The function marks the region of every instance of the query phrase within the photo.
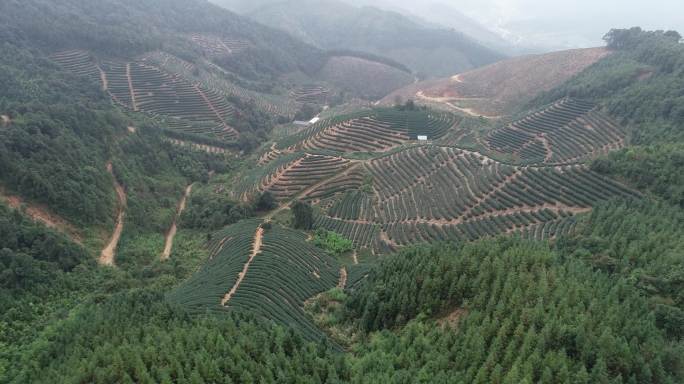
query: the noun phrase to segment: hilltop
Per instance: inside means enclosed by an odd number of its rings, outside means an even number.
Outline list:
[[[421,103],[435,104],[447,109],[467,111],[474,115],[497,116],[511,112],[543,93],[557,87],[611,53],[604,48],[570,50],[538,55],[530,55],[504,60],[487,66],[439,80],[433,80],[411,85],[390,94],[381,101],[382,104],[392,104],[397,97],[406,100],[412,98]]]

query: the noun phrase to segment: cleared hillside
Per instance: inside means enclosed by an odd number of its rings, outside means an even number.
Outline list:
[[[405,99],[414,98],[419,102],[438,105],[451,110],[460,110],[473,115],[496,116],[507,113],[533,99],[539,95],[560,85],[611,53],[604,48],[591,48],[563,51],[540,55],[532,55],[513,58],[437,81],[415,84],[393,93],[382,100],[382,104],[392,104],[397,96]]]

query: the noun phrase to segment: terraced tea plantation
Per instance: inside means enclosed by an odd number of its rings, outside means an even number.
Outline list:
[[[50,59],[58,63],[67,70],[86,77],[92,81],[102,83],[102,79],[95,60],[88,52],[81,50],[71,50],[69,51],[57,52],[50,56]]]
[[[85,51],[68,51],[54,54],[51,58],[69,70],[99,82],[115,102],[131,110],[144,112],[159,118],[170,128],[191,135],[198,135],[225,142],[235,141],[240,134],[229,124],[235,111],[233,106],[219,93],[198,84],[193,84],[177,74],[171,74],[151,64],[155,58],[169,62],[173,58],[169,55],[160,54],[144,57],[140,61],[130,62],[113,61],[98,63]]]
[[[268,172],[257,172],[246,178],[235,189],[235,196],[245,200],[259,192],[267,191],[273,194],[276,199],[285,200],[306,192],[320,182],[326,180],[352,166],[352,162],[341,157],[307,154],[291,155],[280,158],[266,168]]]
[[[327,87],[316,85],[311,85],[309,86],[302,86],[292,90],[290,94],[293,99],[302,104],[315,104],[324,105],[327,101],[328,97],[331,92]]]
[[[286,95],[275,95],[258,92],[244,88],[226,79],[226,71],[209,60],[202,60],[203,66],[199,66],[161,51],[146,53],[141,61],[158,67],[168,73],[176,74],[189,79],[198,80],[203,88],[226,97],[235,97],[246,103],[252,103],[263,112],[271,115],[284,117],[288,120],[293,119],[298,107],[298,103]]]
[[[594,173],[582,162],[595,155],[621,146],[625,134],[610,119],[600,114],[593,104],[571,99],[564,99],[523,119],[489,133],[484,139],[494,152],[522,159],[511,163],[503,156],[499,159],[444,143],[470,134],[459,126],[457,116],[426,110],[375,109],[329,118],[283,140],[260,155],[260,166],[240,176],[235,196],[246,200],[258,192],[269,191],[282,202],[300,198],[318,207],[314,226],[336,232],[351,240],[357,250],[368,249],[380,254],[410,244],[443,240],[470,240],[504,234],[515,234],[536,239],[550,239],[574,229],[576,215],[588,212],[596,203],[615,198],[640,198],[636,193],[617,182]],[[435,142],[412,140],[423,135],[436,138]],[[349,156],[350,152],[366,152]]]
[[[493,131],[485,140],[489,149],[499,153],[512,154],[523,163],[530,164],[556,164],[577,162],[604,154],[611,150],[620,149],[624,144],[625,134],[617,124],[596,110],[596,106],[590,103],[578,100],[564,99],[541,111],[531,114],[500,129]]]
[[[458,119],[454,115],[424,110],[412,111],[402,111],[394,109],[376,109],[332,118],[320,122],[280,144],[279,148],[294,150],[325,150],[339,152],[384,152],[415,140],[420,136],[424,136],[429,140],[439,139],[458,123]]]
[[[247,311],[298,329],[311,339],[322,338],[322,333],[303,311],[304,301],[337,285],[340,278],[340,267],[338,263],[319,249],[306,242],[306,236],[300,232],[276,226],[264,229],[260,220],[246,220],[215,233],[210,243],[211,257],[199,271],[169,295],[170,299],[196,313],[210,311]]]
[[[221,37],[197,34],[193,34],[189,37],[191,41],[196,44],[203,50],[205,55],[216,57],[225,57],[239,52],[246,49],[250,46],[250,42],[243,39],[228,37]]]
[[[372,187],[371,192],[362,192],[364,182],[359,182],[358,175],[338,176],[330,179],[331,187],[323,183],[308,195],[309,200],[320,205],[327,212],[316,219],[316,226],[337,232],[352,240],[358,248],[373,248],[376,252],[417,243],[441,240],[471,240],[483,237],[515,233],[538,238],[552,238],[571,229],[574,215],[587,212],[597,203],[616,197],[637,198],[637,194],[616,182],[598,175],[582,165],[547,167],[511,166],[476,153],[450,147],[418,146],[363,163],[364,178],[370,177]],[[345,184],[348,188],[336,188]],[[348,177],[349,183],[343,184]]]

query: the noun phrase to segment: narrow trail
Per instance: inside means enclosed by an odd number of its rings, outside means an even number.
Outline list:
[[[236,282],[229,292],[222,298],[221,302],[221,306],[225,307],[237,290],[244,279],[248,271],[251,264],[257,255],[261,252],[261,249],[263,238],[264,229],[260,226],[257,230],[254,237],[254,241],[252,251],[250,257],[239,274]]]
[[[119,205],[118,210],[116,225],[108,244],[102,251],[99,260],[99,264],[113,266],[114,262],[115,252],[123,230],[126,202],[126,195],[124,189],[115,178],[113,171],[112,163],[110,161],[107,165],[107,171],[111,174],[114,179],[114,185],[118,198]]]
[[[82,244],[82,238],[80,233],[75,227],[59,216],[50,211],[48,207],[40,204],[28,203],[18,196],[8,194],[4,189],[0,187],[0,202],[4,202],[10,207],[16,210],[21,210],[33,220],[41,223],[47,227],[58,231],[66,235],[72,240],[78,244]]]
[[[454,101],[483,100],[483,98],[463,98],[441,97],[433,97],[425,95],[425,94],[422,90],[415,94],[418,98],[427,101],[436,103],[443,104],[453,109],[461,112],[473,117],[483,117],[481,118],[496,120],[494,119],[499,119],[503,116],[493,116],[485,115],[470,108],[466,108],[458,106],[453,104]]]
[[[181,199],[178,205],[177,212],[171,227],[167,233],[165,239],[165,246],[163,251],[160,257],[161,261],[166,260],[170,257],[172,249],[175,236],[177,232],[177,223],[182,213],[185,209],[187,200],[192,191],[193,184],[191,184],[186,187],[184,194]]]
[[[343,289],[346,287],[347,277],[347,271],[345,267],[341,267],[340,271],[340,275],[338,283],[337,288]]]
[[[97,68],[99,72],[103,91],[108,91],[108,81],[107,76],[104,70],[98,65],[97,64]]]
[[[126,75],[128,83],[130,93],[131,101],[131,106],[134,111],[138,111],[139,110],[137,106],[135,92],[131,75],[131,72],[130,63],[126,63]]]
[[[354,250],[352,255],[353,263],[356,265],[360,264],[359,263],[358,258],[358,254],[357,250]]]
[[[552,159],[554,154],[553,151],[551,144],[547,137],[543,135],[539,137],[539,139],[544,147],[546,153],[545,157],[544,162],[551,162]]]
[[[168,139],[168,141],[175,145],[186,147],[188,147],[211,154],[225,154],[231,152],[224,148],[203,144],[175,139]]]

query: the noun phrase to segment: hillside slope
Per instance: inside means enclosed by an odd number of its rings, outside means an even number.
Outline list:
[[[371,7],[358,8],[336,0],[315,1],[311,0],[297,0],[295,4],[278,2],[265,5],[248,13],[249,16],[263,24],[281,29],[305,41],[324,49],[349,49],[373,53],[391,58],[407,66],[416,72],[429,77],[440,77],[477,67],[499,60],[503,56],[481,45],[465,35],[451,30],[425,27],[400,14]]]
[[[407,99],[414,98],[419,102],[436,103],[451,109],[461,108],[471,110],[474,115],[495,116],[508,113],[530,101],[542,93],[560,85],[609,54],[605,48],[591,48],[556,52],[547,54],[516,57],[437,81],[414,84],[390,94],[381,103],[390,105],[397,96]]]

